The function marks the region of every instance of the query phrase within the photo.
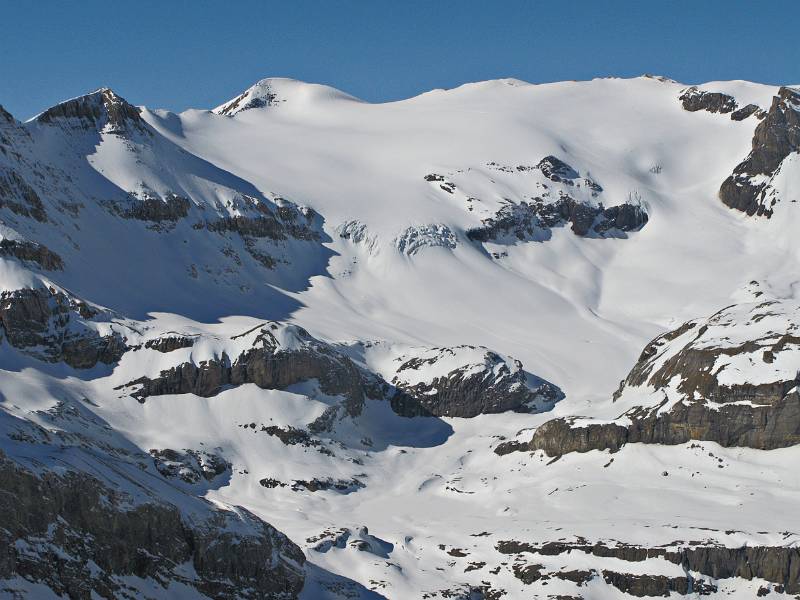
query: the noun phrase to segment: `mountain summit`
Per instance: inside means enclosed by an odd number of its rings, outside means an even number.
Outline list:
[[[258,82],[233,99],[214,109],[213,112],[220,115],[233,116],[243,111],[259,108],[274,107],[286,103],[293,105],[311,105],[315,103],[338,100],[357,101],[357,99],[339,90],[328,86],[308,83],[286,78],[266,78]]]
[[[104,87],[88,94],[65,101],[58,104],[38,115],[34,119],[39,123],[69,127],[95,128],[110,133],[122,133],[133,127],[141,128],[141,122],[140,109],[131,105],[123,98],[117,95],[113,90]]]

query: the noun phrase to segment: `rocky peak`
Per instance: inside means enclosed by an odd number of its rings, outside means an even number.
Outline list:
[[[140,114],[140,109],[132,105],[109,88],[101,88],[93,92],[58,104],[37,116],[36,121],[40,123],[66,125],[74,128],[95,129],[108,133],[121,134],[128,132],[134,128],[141,130],[146,130]]]
[[[756,128],[753,136],[751,153],[735,168],[733,172],[722,184],[719,193],[720,198],[727,206],[745,212],[749,215],[764,215],[768,217],[772,215],[774,206],[779,199],[773,192],[770,182],[777,173],[784,159],[792,153],[800,151],[800,91],[787,87],[781,87],[764,119]]]
[[[274,107],[284,104],[311,110],[325,103],[332,101],[357,101],[357,99],[339,90],[326,85],[314,84],[283,77],[264,78],[231,100],[215,108],[212,112],[219,115],[232,116],[244,111],[261,108]]]
[[[13,116],[7,111],[6,111],[2,105],[0,105],[0,119],[9,123],[13,123],[15,120]]]
[[[240,112],[255,108],[260,108],[274,105],[281,102],[273,88],[273,79],[263,79],[247,90],[235,98],[224,104],[214,109],[213,112],[220,115],[232,116]]]
[[[755,130],[752,145],[753,150],[747,160],[736,168],[743,167],[742,172],[750,174],[769,174],[775,171],[786,156],[790,153],[800,150],[800,92],[787,87],[781,87],[777,96],[773,96],[773,101],[765,119]]]

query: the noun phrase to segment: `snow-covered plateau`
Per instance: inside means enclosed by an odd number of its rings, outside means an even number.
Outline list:
[[[689,86],[658,76],[535,85],[516,80],[487,81],[375,105],[328,87],[285,79],[266,79],[216,109],[173,112],[136,106],[106,87],[59,104],[23,123],[0,108],[0,548],[0,598],[42,598],[601,600],[638,597],[797,598],[800,587],[800,88],[735,81]]]

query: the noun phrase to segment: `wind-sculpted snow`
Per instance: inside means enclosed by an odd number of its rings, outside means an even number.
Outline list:
[[[0,109],[0,438],[2,490],[0,589],[18,597],[371,599],[630,598],[634,597],[789,598],[800,589],[797,567],[800,413],[797,391],[798,183],[794,89],[736,81],[688,86],[660,76],[534,85],[515,80],[480,82],[392,103],[370,104],[328,87],[283,79],[266,79],[215,109],[175,113],[135,106],[106,88],[63,102],[24,124]],[[730,207],[772,218],[751,219]]]

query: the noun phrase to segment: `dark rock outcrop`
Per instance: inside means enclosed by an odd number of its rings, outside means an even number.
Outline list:
[[[176,581],[211,597],[227,600],[235,598],[285,600],[296,598],[304,583],[303,552],[277,530],[241,509],[236,514],[215,510],[203,521],[187,519],[175,505],[154,501],[132,505],[126,494],[106,486],[88,474],[74,471],[58,474],[48,471],[35,475],[0,454],[0,547],[0,579],[19,577],[45,585],[57,594],[76,600],[100,597],[110,599],[128,596],[133,590],[130,586],[130,577],[154,580],[164,586]],[[197,575],[193,577],[181,567],[188,563]]]
[[[676,545],[649,547],[619,543],[611,545],[600,542],[594,544],[561,542],[548,542],[541,544],[531,544],[512,540],[499,542],[496,547],[501,554],[537,554],[549,556],[557,556],[576,551],[602,558],[610,557],[629,562],[640,562],[651,559],[659,558],[681,566],[688,572],[699,573],[714,580],[740,578],[745,580],[762,579],[781,586],[787,593],[800,593],[800,548],[789,546],[752,546],[730,547],[697,542],[687,545]],[[646,582],[626,578],[630,574],[616,574],[620,576],[611,575],[606,581],[621,590],[629,585],[631,589],[646,591]],[[695,591],[712,592],[713,584],[692,579],[691,583]],[[658,583],[658,587],[679,584],[678,580],[672,579],[672,583],[665,581]],[[670,589],[662,589],[662,593],[645,595],[662,595]]]
[[[730,116],[731,120],[736,121],[741,121],[746,119],[755,113],[760,118],[766,117],[766,112],[761,109],[757,104],[749,104],[741,108],[732,112]]]
[[[163,198],[148,196],[141,199],[133,199],[128,207],[118,211],[123,218],[159,223],[167,221],[175,222],[188,216],[191,203],[189,199],[174,194],[170,194]]]
[[[215,111],[218,114],[226,116],[232,116],[239,112],[257,108],[261,108],[274,105],[279,101],[277,95],[266,81],[262,81],[252,88],[244,92]]]
[[[542,198],[535,199],[530,203],[509,204],[500,209],[493,217],[483,220],[480,227],[470,229],[465,233],[469,239],[479,242],[497,242],[510,235],[521,241],[531,239],[547,239],[549,229],[569,224],[572,231],[579,236],[588,236],[609,237],[615,232],[630,232],[640,230],[648,222],[648,214],[641,205],[625,203],[621,205],[605,208],[601,204],[597,206],[577,201],[563,194],[556,202],[545,202]]]
[[[624,593],[639,597],[669,596],[673,591],[681,595],[694,594],[701,596],[709,595],[717,591],[716,586],[702,582],[697,582],[688,577],[671,577],[663,575],[639,575],[603,570],[603,581]]]
[[[498,446],[496,452],[501,455],[516,450],[530,451],[541,450],[550,456],[558,456],[571,452],[585,452],[593,450],[609,450],[616,453],[625,443],[641,443],[675,445],[695,440],[716,442],[725,447],[749,447],[768,450],[800,444],[800,398],[796,391],[783,396],[773,404],[764,406],[729,404],[714,409],[699,403],[679,403],[668,412],[658,414],[656,409],[626,413],[631,420],[630,424],[579,422],[566,418],[552,420],[539,427],[528,444],[516,445],[512,442]]]
[[[14,117],[1,105],[0,106],[0,119],[8,123],[14,123],[15,121]]]
[[[229,470],[231,465],[220,455],[205,451],[187,450],[181,452],[170,449],[154,449],[149,451],[153,458],[156,469],[164,476],[168,478],[178,478],[189,484],[195,484],[202,480],[210,481]]]
[[[756,127],[752,141],[752,149],[747,158],[734,168],[733,172],[722,184],[719,191],[719,196],[723,203],[730,207],[752,215],[772,216],[776,198],[769,199],[769,179],[776,174],[783,160],[791,153],[800,151],[800,92],[791,88],[781,87],[763,121]]]
[[[41,244],[25,240],[2,239],[0,242],[0,256],[8,256],[16,258],[22,261],[32,262],[38,265],[41,269],[51,271],[58,271],[63,270],[64,266],[62,258],[57,254]]]
[[[30,217],[40,222],[45,222],[47,218],[43,203],[36,191],[32,188],[18,172],[12,169],[0,167],[0,208],[6,207],[14,213],[21,216]]]
[[[176,335],[171,336],[165,336],[149,340],[144,344],[145,348],[152,349],[164,353],[168,353],[179,349],[192,347],[196,341],[196,337],[191,337]]]
[[[679,97],[684,109],[690,112],[694,112],[702,110],[714,113],[730,113],[738,107],[736,101],[732,96],[722,93],[701,91],[696,86],[692,86],[683,91]]]
[[[137,388],[131,395],[143,403],[150,396],[191,393],[203,397],[215,396],[225,387],[252,383],[264,389],[285,389],[292,385],[313,379],[318,381],[320,388],[325,394],[345,397],[344,408],[347,415],[356,416],[361,412],[365,399],[381,397],[384,392],[383,383],[379,378],[365,371],[331,346],[314,338],[301,328],[289,325],[300,341],[296,347],[283,348],[268,326],[261,329],[252,346],[233,360],[224,354],[217,359],[202,361],[198,364],[187,362],[162,371],[157,378],[143,377],[125,384],[124,388]]]
[[[398,391],[391,399],[393,410],[403,416],[443,416],[471,418],[481,414],[497,413],[512,410],[518,412],[538,412],[551,409],[553,405],[565,396],[555,385],[525,373],[519,361],[505,358],[485,348],[467,347],[434,348],[413,356],[405,356],[397,359],[400,364],[392,381]],[[463,354],[462,365],[445,373],[436,373],[430,376],[420,374],[430,369],[440,371],[438,363],[446,364]]]
[[[507,441],[496,448],[498,454],[520,451],[541,450],[551,456],[594,450],[618,451],[625,443],[683,444],[691,440],[712,441],[724,446],[748,447],[767,450],[800,444],[800,371],[776,371],[770,366],[782,352],[800,352],[800,331],[793,320],[797,307],[790,302],[767,301],[758,304],[727,307],[706,320],[689,322],[674,330],[658,337],[645,347],[638,361],[613,397],[617,401],[628,389],[648,389],[653,394],[662,393],[664,399],[647,406],[637,406],[625,412],[618,422],[601,422],[565,417],[546,422],[536,430],[529,442]],[[747,374],[724,380],[728,361],[743,358],[752,366],[755,383],[750,382]],[[739,332],[749,325],[754,332],[743,338]],[[667,406],[669,394],[678,396],[682,399]],[[759,368],[771,374],[767,377],[758,374]]]
[[[92,367],[99,362],[109,364],[117,362],[126,349],[125,341],[117,331],[102,336],[88,323],[97,313],[84,302],[55,289],[29,288],[3,292],[0,296],[0,327],[11,345],[41,360],[52,362],[64,361],[74,368],[83,369]]]
[[[320,216],[314,210],[307,207],[300,207],[282,198],[277,199],[277,204],[272,208],[254,198],[244,197],[251,214],[223,217],[208,221],[196,223],[193,227],[198,230],[204,228],[220,234],[234,233],[240,236],[244,242],[245,249],[252,258],[266,268],[273,269],[277,263],[275,258],[258,247],[257,242],[262,239],[275,242],[291,239],[306,241],[321,241]]]
[[[546,177],[552,181],[562,183],[572,184],[572,180],[579,178],[578,172],[568,164],[554,156],[548,155],[541,160],[536,166],[542,173]]]
[[[306,491],[314,493],[321,491],[332,491],[344,494],[352,493],[365,487],[364,483],[355,478],[349,479],[335,479],[331,477],[325,478],[314,478],[310,480],[295,480],[290,483],[283,482],[273,478],[264,478],[259,481],[260,485],[269,489],[289,487],[294,492]]]

